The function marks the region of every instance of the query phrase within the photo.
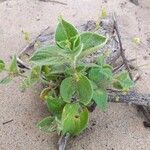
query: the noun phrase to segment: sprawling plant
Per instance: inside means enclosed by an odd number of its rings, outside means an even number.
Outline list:
[[[102,111],[106,111],[108,106],[108,94],[107,89],[113,88],[122,91],[128,91],[133,85],[133,81],[129,77],[128,73],[124,71],[114,76],[112,72],[113,68],[105,61],[106,55],[100,55],[94,63],[84,63],[84,58],[88,55],[93,53],[100,48],[106,44],[107,38],[98,34],[90,32],[78,33],[77,29],[72,25],[66,21],[60,18],[56,29],[55,36],[55,45],[46,45],[38,49],[33,55],[30,59],[32,65],[32,69],[29,75],[25,79],[23,83],[23,87],[26,88],[40,81],[44,82],[47,87],[41,91],[40,97],[46,102],[50,115],[39,122],[38,125],[39,129],[45,132],[50,132],[57,131],[58,134],[64,135],[68,134],[72,136],[79,135],[88,126],[89,116],[89,112],[88,108],[95,103]],[[1,84],[6,83],[10,81],[12,77],[16,76],[21,74],[17,65],[16,55],[15,55],[9,68],[6,67],[4,61],[0,60],[0,71],[8,71],[8,76],[0,81]]]

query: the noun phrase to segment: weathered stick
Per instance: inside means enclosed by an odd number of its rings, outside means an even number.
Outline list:
[[[118,103],[126,103],[135,105],[142,106],[146,109],[145,107],[150,107],[150,94],[142,94],[135,91],[131,91],[127,94],[122,94],[124,93],[120,92],[109,90],[109,94],[108,98],[109,96],[108,100],[109,102]],[[96,107],[96,103],[94,102],[89,108],[88,106],[88,110],[91,112],[93,112],[94,111]]]
[[[66,145],[70,137],[70,134],[65,134],[67,135],[62,135],[59,140],[58,143],[58,150],[65,150],[66,149]]]
[[[7,124],[13,121],[13,119],[10,120],[5,122],[3,122],[3,125]]]
[[[115,14],[114,15],[114,28],[116,32],[118,38],[120,49],[120,54],[122,58],[124,64],[128,72],[131,79],[133,79],[132,74],[130,71],[130,68],[128,64],[127,59],[126,59],[124,50],[122,44],[121,37],[119,31],[117,22]]]
[[[130,2],[136,5],[139,5],[139,1],[137,0],[130,0]]]
[[[38,0],[41,1],[46,2],[50,2],[63,5],[67,5],[67,3],[62,2],[54,0]]]
[[[135,91],[131,91],[127,94],[124,95],[122,92],[111,91],[110,93],[109,91],[109,102],[124,103],[126,103],[138,105],[149,107],[150,107],[150,94],[144,94],[138,93]],[[116,96],[119,97],[119,100],[116,100]]]
[[[26,64],[18,57],[17,58],[17,62],[20,68],[31,69],[31,67],[30,67]]]

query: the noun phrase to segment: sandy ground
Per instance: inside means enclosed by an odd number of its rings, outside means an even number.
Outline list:
[[[111,13],[115,11],[118,17],[119,26],[127,56],[130,58],[138,58],[137,66],[150,63],[150,0],[139,0],[139,6],[134,5],[127,0],[68,0],[61,1],[67,3],[67,6],[59,4],[55,4],[50,2],[40,2],[36,0],[0,0],[0,58],[4,59],[10,62],[10,56],[17,52],[28,43],[23,39],[21,31],[23,30],[29,32],[32,40],[39,32],[48,26],[54,31],[58,16],[61,14],[67,19],[76,25],[82,24],[91,19],[97,20],[100,15],[102,6],[106,6],[108,12]],[[39,90],[34,88],[23,93],[19,90],[20,79],[17,79],[6,86],[0,86],[0,150],[56,150],[57,137],[58,138],[56,134],[47,135],[38,130],[35,126],[38,121],[49,114],[48,113],[45,106],[38,98]],[[91,119],[89,127],[86,132],[77,138],[73,139],[68,146],[68,149],[73,150],[132,150],[150,150],[150,129],[144,128],[142,123],[143,119],[141,115],[131,106],[124,104],[110,104],[107,113],[103,113],[98,109],[93,113],[91,115]],[[137,86],[138,91],[145,93],[150,93],[150,66],[146,65],[140,69],[141,79],[138,81]],[[142,42],[140,46],[138,46],[132,42],[134,37],[140,37]],[[13,119],[11,123],[4,125],[1,123]]]

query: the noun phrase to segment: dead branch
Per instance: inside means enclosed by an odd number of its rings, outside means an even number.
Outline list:
[[[52,0],[38,0],[41,1],[46,2],[50,2],[63,5],[67,5],[68,4],[63,2]]]
[[[62,135],[59,140],[58,143],[58,150],[65,150],[66,149],[66,145],[70,137],[70,134],[65,134],[67,135]]]
[[[14,121],[12,118],[11,120],[4,122],[3,121],[3,125],[7,124]]]
[[[137,106],[141,106],[145,107],[143,109],[145,108],[145,112],[147,112],[147,114],[148,117],[146,117],[150,119],[150,113],[148,113],[147,110],[148,107],[150,107],[150,94],[142,94],[135,91],[131,91],[127,94],[123,94],[122,92],[112,90],[108,90],[109,92],[108,100],[109,102],[118,103],[127,103],[131,105],[132,104]],[[96,107],[96,103],[93,103],[89,108],[88,106],[88,110],[91,112],[93,112],[94,111]],[[117,99],[118,97],[119,99],[119,100]]]
[[[144,128],[145,127],[150,127],[150,107],[142,106],[137,106],[139,112],[140,110],[146,119],[147,120],[143,121]]]
[[[137,0],[130,0],[130,2],[136,5],[139,5],[139,1]]]
[[[143,106],[150,107],[150,94],[144,94],[138,93],[135,91],[131,91],[127,94],[123,94],[122,92],[110,91],[109,94],[109,102],[123,103],[127,103],[137,105]],[[116,97],[119,97],[119,101],[116,101]]]
[[[117,21],[114,13],[114,28],[116,32],[118,38],[120,49],[120,54],[123,60],[123,64],[124,63],[127,70],[131,79],[133,79],[132,75],[130,71],[130,68],[128,64],[127,60],[125,56],[124,50],[122,44],[121,38],[118,27]]]
[[[28,65],[23,62],[18,56],[17,58],[17,62],[20,68],[31,69]]]
[[[113,74],[115,74],[122,70],[124,68],[125,64],[123,62],[119,62],[119,63],[113,70]],[[132,62],[136,60],[137,59],[130,59],[129,61],[128,59],[128,64],[131,70],[134,69],[136,68],[130,63]],[[112,62],[112,64],[113,64],[113,63]],[[134,80],[133,79],[133,81],[134,81]]]

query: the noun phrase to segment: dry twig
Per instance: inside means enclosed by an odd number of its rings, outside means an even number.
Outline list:
[[[135,91],[130,91],[129,93],[125,94],[124,94],[121,92],[114,90],[108,90],[109,92],[108,96],[109,95],[108,101],[110,102],[117,103],[126,103],[135,105],[139,106],[143,106],[144,108],[149,107],[150,107],[150,94],[144,94],[138,93]],[[88,106],[88,110],[91,112],[93,112],[94,111],[96,107],[96,103],[93,103],[89,108]],[[119,97],[119,100],[117,100],[117,97]]]
[[[123,64],[124,63],[127,70],[131,79],[133,79],[132,75],[130,71],[130,66],[129,68],[128,62],[125,56],[124,50],[122,44],[121,37],[119,31],[118,26],[115,15],[114,13],[114,28],[116,32],[118,38],[120,49],[120,54],[123,60]]]
[[[67,5],[67,3],[62,2],[54,0],[39,0],[45,2],[50,2],[59,4],[63,5]]]
[[[13,119],[10,120],[5,122],[3,122],[3,125],[7,124],[13,121]]]
[[[70,137],[70,134],[65,134],[67,135],[62,135],[59,140],[58,143],[58,150],[65,150],[66,149],[66,145]]]

